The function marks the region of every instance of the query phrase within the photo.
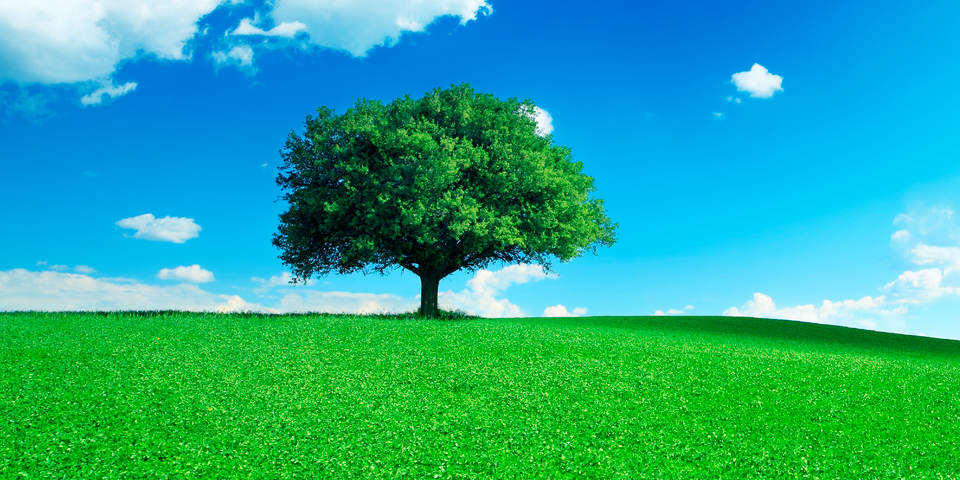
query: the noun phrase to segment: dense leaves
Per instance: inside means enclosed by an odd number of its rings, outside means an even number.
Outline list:
[[[437,280],[459,269],[476,269],[496,261],[550,263],[551,259],[569,260],[597,246],[613,244],[615,227],[605,215],[601,200],[592,198],[593,179],[581,172],[581,163],[573,162],[568,148],[554,145],[551,136],[537,136],[532,103],[477,93],[465,84],[445,89],[437,89],[420,98],[403,97],[389,104],[364,99],[341,115],[326,107],[307,119],[304,134],[291,133],[283,150],[284,163],[278,180],[290,209],[283,214],[274,242],[282,251],[281,258],[300,279],[331,272],[382,271],[398,266]]]
[[[427,320],[344,316],[261,316],[194,314],[23,314],[0,314],[0,479],[55,479],[196,478],[465,479],[955,479],[960,478],[960,342],[886,334],[820,325],[742,318],[627,318]]]

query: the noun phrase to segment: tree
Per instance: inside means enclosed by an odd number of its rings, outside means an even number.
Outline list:
[[[537,262],[549,268],[551,259],[566,261],[614,242],[615,225],[606,217],[601,200],[592,198],[593,179],[581,172],[582,164],[572,161],[569,148],[554,145],[551,136],[538,134],[533,104],[476,92],[466,84],[431,91],[421,98],[402,97],[388,104],[362,99],[340,116],[328,107],[318,108],[316,117],[307,116],[304,134],[290,133],[281,154],[284,162],[276,179],[290,208],[282,214],[273,242],[281,251],[280,259],[291,269],[297,282],[328,273],[381,272],[398,267],[418,275],[421,281],[421,315],[434,316],[438,314],[438,288],[440,280],[458,270],[475,270],[496,262]]]

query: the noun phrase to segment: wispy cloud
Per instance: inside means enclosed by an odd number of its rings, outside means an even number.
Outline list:
[[[98,105],[102,103],[105,98],[116,98],[132,92],[136,89],[138,84],[135,82],[128,82],[121,85],[108,84],[101,87],[86,95],[81,98],[81,104],[85,106]]]
[[[211,55],[216,65],[221,66],[225,66],[232,65],[240,68],[252,66],[254,53],[252,48],[247,45],[237,45],[226,51],[214,51]]]

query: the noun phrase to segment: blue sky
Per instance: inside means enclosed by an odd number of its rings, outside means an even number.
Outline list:
[[[274,179],[284,137],[322,104],[342,111],[360,97],[386,100],[460,82],[503,97],[530,98],[551,115],[554,141],[569,146],[591,176],[620,230],[617,245],[543,273],[537,266],[498,266],[480,275],[459,273],[441,282],[442,303],[487,315],[606,314],[748,314],[960,338],[960,191],[960,96],[960,35],[954,27],[960,8],[956,2],[831,2],[601,3],[586,5],[471,0],[408,2],[328,2],[108,1],[95,11],[84,1],[0,5],[0,309],[152,308],[381,311],[411,308],[420,284],[411,274],[329,276],[306,286],[288,287],[271,240],[281,208]],[[737,85],[733,75],[760,68]]]

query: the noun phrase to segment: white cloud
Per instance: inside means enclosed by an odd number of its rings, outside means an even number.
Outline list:
[[[511,286],[557,277],[545,272],[542,266],[525,264],[511,265],[495,271],[480,269],[467,283],[466,288],[458,292],[451,291],[439,292],[439,307],[448,310],[456,310],[488,317],[513,317],[522,316],[526,313],[501,295]],[[299,288],[294,292],[288,293],[282,297],[276,309],[287,312],[372,313],[399,313],[416,311],[419,307],[419,299],[387,294],[362,293],[335,291],[321,291]],[[253,291],[263,293],[271,287],[286,286],[291,278],[289,272],[266,279],[255,277],[250,279],[262,285]],[[571,313],[577,315],[585,314],[587,309],[575,308]]]
[[[115,98],[125,95],[135,90],[137,86],[137,82],[128,82],[119,86],[112,84],[106,85],[82,97],[81,102],[83,106],[97,105],[101,104],[104,98],[104,97]]]
[[[419,298],[384,294],[313,290],[302,287],[295,291],[290,290],[276,303],[269,306],[248,302],[236,295],[211,293],[192,284],[213,281],[213,274],[197,265],[160,270],[157,278],[193,282],[173,285],[150,285],[132,279],[96,277],[83,274],[18,269],[0,272],[0,310],[142,310],[165,309],[196,311],[285,313],[290,312],[370,313],[398,313],[415,311],[419,306]],[[525,312],[501,295],[511,286],[557,277],[545,272],[541,266],[522,264],[505,267],[497,271],[480,270],[468,281],[467,288],[459,292],[448,291],[440,294],[441,307],[490,317],[522,316]],[[568,312],[562,304],[546,308],[545,315],[563,313],[569,316],[585,315],[586,308],[576,308]],[[265,280],[253,277],[265,287],[281,285],[290,278],[288,273]]]
[[[116,222],[118,227],[137,230],[133,235],[134,238],[170,242],[181,244],[190,239],[198,237],[201,227],[192,218],[178,217],[168,217],[157,218],[148,213],[137,216],[123,219]]]
[[[89,275],[48,271],[35,272],[22,269],[0,271],[0,310],[10,311],[21,310],[57,311],[71,310],[78,311],[103,310],[165,310],[216,311],[223,305],[228,304],[233,296],[210,293],[194,285],[184,283],[167,286],[148,285],[131,279],[95,278]],[[247,310],[258,311],[272,311],[256,304],[247,304]]]
[[[550,134],[554,131],[553,123],[553,119],[550,113],[540,107],[535,106],[531,109],[526,106],[521,106],[520,113],[536,122],[536,134],[542,137]]]
[[[738,97],[731,96],[727,96],[725,100],[733,103],[740,104],[742,103],[742,99]]]
[[[251,47],[247,45],[240,45],[232,47],[229,51],[217,51],[210,54],[218,66],[234,65],[240,67],[248,67],[252,65],[253,61],[253,51]]]
[[[909,241],[911,237],[910,233],[907,229],[902,229],[894,232],[891,236],[891,240],[895,242],[900,242]]]
[[[283,272],[279,275],[270,276],[270,277],[266,279],[259,277],[251,277],[250,281],[260,284],[260,286],[252,290],[258,294],[262,294],[273,288],[278,287],[311,286],[316,282],[312,279],[307,279],[306,282],[299,282],[296,284],[291,283],[294,277],[288,272]]]
[[[884,289],[891,292],[902,303],[924,303],[932,301],[946,295],[960,295],[960,287],[949,286],[943,285],[943,280],[949,275],[937,267],[913,271],[906,271],[900,274],[897,279],[885,285]]]
[[[478,15],[492,13],[492,7],[484,0],[421,0],[417,2],[365,0],[347,2],[334,0],[276,0],[270,16],[277,26],[265,31],[288,34],[304,31],[309,34],[309,42],[315,45],[346,51],[355,56],[364,56],[371,48],[381,45],[389,46],[395,43],[404,32],[419,32],[439,17],[452,16],[459,18],[461,25],[477,19]],[[244,27],[246,31],[261,30],[248,22],[251,28]]]
[[[511,265],[495,271],[480,269],[467,283],[466,288],[458,292],[451,291],[439,292],[439,304],[442,309],[463,311],[472,314],[491,317],[511,317],[522,316],[526,313],[501,295],[511,286],[557,277],[544,271],[543,267],[538,265],[521,264]],[[276,310],[288,312],[369,313],[399,313],[416,311],[419,307],[419,299],[389,294],[383,294],[312,290],[298,287],[297,291],[288,293],[281,298]],[[250,279],[262,285],[253,291],[263,294],[271,287],[287,286],[292,276],[287,272],[267,279],[256,277]],[[571,313],[577,315],[585,314],[587,309],[575,308]]]
[[[306,25],[300,22],[284,22],[277,25],[270,29],[265,30],[253,25],[252,19],[244,18],[240,23],[236,29],[231,32],[231,35],[246,36],[265,36],[291,38],[295,37],[297,33],[307,31]]]
[[[582,307],[575,308],[571,311],[568,311],[567,307],[562,304],[556,304],[558,305],[550,306],[545,308],[543,314],[544,317],[576,317],[584,315],[587,313],[587,309]]]
[[[186,49],[190,40],[208,33],[198,31],[198,21],[222,4],[240,4],[237,0],[34,0],[27,1],[0,0],[0,83],[9,80],[20,85],[41,84],[75,84],[87,90],[81,99],[82,105],[95,105],[133,91],[138,83],[113,84],[113,78],[117,68],[126,61],[148,58],[167,60],[190,60],[192,53]],[[406,32],[420,32],[439,17],[452,16],[464,24],[493,11],[485,0],[419,0],[415,2],[366,0],[276,0],[266,3],[265,25],[245,17],[229,32],[225,50],[210,53],[217,65],[253,66],[253,49],[236,41],[245,36],[295,39],[288,44],[296,46],[313,45],[346,51],[355,56],[362,56],[378,45],[391,46]],[[9,109],[24,110],[33,109],[39,95],[32,95],[21,101],[4,103]]]
[[[198,20],[217,6],[220,0],[167,0],[160,2],[149,0],[49,0],[15,1],[0,1],[0,76],[19,83],[39,83],[50,84],[84,82],[109,78],[120,62],[142,54],[155,56],[161,59],[183,59],[187,57],[183,50],[186,42],[196,34]]]
[[[654,312],[654,316],[682,315],[688,313],[695,308],[693,305],[686,305],[682,309],[678,309],[672,308],[665,311],[663,310],[657,310]]]
[[[903,310],[889,306],[885,296],[872,297],[866,296],[859,299],[854,299],[838,301],[825,300],[818,306],[811,304],[783,307],[778,307],[770,296],[757,292],[753,298],[740,307],[732,307],[724,311],[722,315],[731,316],[745,316],[794,320],[814,323],[863,324],[858,322],[857,314],[865,314],[886,315],[899,313]]]
[[[922,242],[917,244],[910,251],[913,262],[919,265],[938,265],[943,266],[950,270],[955,269],[960,269],[960,246],[938,246],[928,245]]]
[[[891,235],[891,245],[914,265],[930,267],[916,270],[905,270],[881,288],[884,295],[863,297],[858,300],[831,301],[826,299],[819,305],[810,304],[784,307],[778,307],[770,297],[761,293],[755,293],[752,299],[740,307],[731,307],[725,311],[724,315],[771,317],[822,323],[842,324],[875,329],[879,326],[888,330],[902,330],[902,325],[889,326],[897,316],[907,313],[912,306],[934,302],[943,297],[960,295],[960,286],[954,278],[960,275],[960,246],[952,243],[960,243],[960,226],[955,222],[953,209],[946,207],[933,207],[898,214],[892,223],[900,228]],[[932,238],[944,242],[949,245],[930,245],[926,240]]]
[[[251,281],[259,283],[263,286],[266,287],[283,286],[290,285],[294,277],[288,272],[282,272],[281,274],[272,276],[267,279],[259,277],[251,277]]]
[[[46,269],[60,272],[64,272],[70,270],[70,266],[59,264],[49,264],[45,261],[38,261],[35,266],[41,267],[45,267]],[[94,273],[97,271],[91,267],[84,265],[76,265],[73,269],[74,271],[79,273],[88,274]]]
[[[944,206],[933,206],[935,207],[920,208],[907,212],[901,213],[894,218],[893,224],[914,231],[923,236],[938,235],[946,235],[951,237],[955,240],[960,240],[960,228],[955,221],[955,213],[954,209]]]
[[[258,304],[246,302],[243,298],[237,295],[222,295],[221,297],[226,299],[226,301],[218,304],[214,307],[213,311],[220,313],[282,313],[281,311],[272,308],[268,308]]]
[[[545,136],[550,134],[554,131],[553,122],[553,118],[549,112],[535,105],[534,110],[534,118],[537,124],[536,133],[540,136]]]
[[[195,283],[209,283],[215,280],[214,274],[210,271],[202,268],[200,265],[195,264],[190,266],[178,266],[172,269],[168,268],[161,269],[157,274],[157,278],[164,280],[178,280]]]
[[[496,271],[492,271],[484,269],[477,271],[472,279],[468,281],[467,288],[459,292],[448,291],[439,293],[439,301],[441,308],[459,310],[486,317],[516,317],[526,315],[522,309],[505,298],[500,298],[501,294],[512,285],[534,282],[550,278],[558,278],[553,274],[547,273],[541,265],[521,264],[508,266]]]
[[[754,63],[750,70],[736,73],[731,76],[731,80],[738,90],[749,93],[751,97],[760,98],[769,98],[773,96],[775,92],[782,91],[781,85],[783,78],[778,75],[770,74],[766,68],[756,63]]]
[[[719,120],[721,120],[725,118],[725,114],[722,112],[713,112],[712,115],[713,118]]]

